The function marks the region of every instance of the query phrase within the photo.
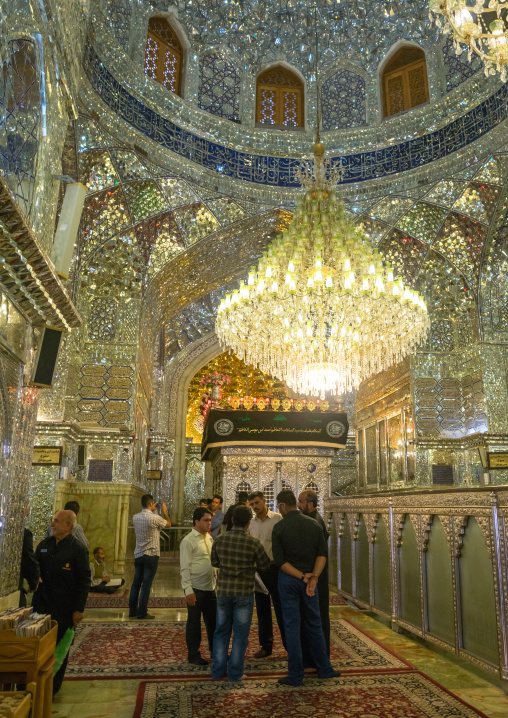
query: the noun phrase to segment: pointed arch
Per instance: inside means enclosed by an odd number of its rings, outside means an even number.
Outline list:
[[[387,58],[381,73],[381,84],[383,104],[383,113],[385,117],[395,115],[426,103],[429,101],[429,93],[426,60],[424,50],[415,44],[403,43]]]
[[[304,127],[304,84],[297,74],[281,64],[277,64],[263,71],[258,77],[256,83],[256,125],[284,128],[295,128]]]
[[[181,96],[182,90],[183,48],[177,33],[171,25],[168,19],[164,17],[151,17],[148,23],[148,27],[144,70],[146,75],[158,82],[175,94]]]

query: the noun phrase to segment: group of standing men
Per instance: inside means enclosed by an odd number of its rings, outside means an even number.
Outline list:
[[[186,635],[189,661],[197,666],[209,663],[200,655],[201,615],[205,623],[212,662],[212,680],[226,679],[231,682],[241,680],[255,601],[257,611],[260,648],[254,657],[261,658],[271,655],[274,641],[271,604],[273,605],[283,644],[288,653],[288,676],[280,679],[279,683],[295,686],[302,685],[305,667],[315,667],[320,678],[331,678],[340,675],[330,664],[330,626],[328,608],[327,531],[323,520],[317,512],[317,495],[311,491],[302,491],[297,502],[292,490],[283,490],[276,498],[279,513],[268,510],[262,491],[239,495],[239,502],[223,517],[224,524],[231,520],[231,529],[213,539],[210,533],[213,519],[211,509],[201,505],[193,514],[193,530],[181,541],[180,552],[182,585],[185,593],[188,613]],[[230,656],[228,650],[232,632],[233,640]],[[216,568],[218,572],[217,594],[215,590]]]

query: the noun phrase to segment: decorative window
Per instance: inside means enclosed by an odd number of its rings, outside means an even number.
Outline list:
[[[8,179],[9,184],[15,195],[19,205],[26,215],[30,214],[33,195],[33,189],[37,172],[37,156],[40,130],[42,125],[42,113],[43,99],[40,88],[35,45],[32,40],[19,39],[10,42],[6,49],[5,58],[0,75],[0,169]]]
[[[426,63],[424,51],[419,48],[406,46],[402,48],[393,56],[384,69],[382,77],[384,116],[390,116],[416,107],[429,101],[429,96]]]
[[[267,70],[258,77],[257,84],[256,115],[256,124],[260,125],[284,128],[304,127],[303,104],[303,82],[293,73],[280,65]]]
[[[145,55],[145,74],[158,82],[177,95],[181,95],[181,83],[183,51],[180,41],[168,22],[165,18],[151,18],[149,22]]]
[[[198,106],[209,113],[238,122],[239,116],[240,77],[234,66],[215,53],[208,53],[199,60],[199,81]]]
[[[319,497],[319,487],[315,482],[311,481],[304,487],[304,490],[308,491],[312,491],[318,495]]]
[[[364,125],[366,124],[366,104],[365,81],[362,77],[347,70],[341,70],[327,79],[323,86],[321,93],[322,119],[322,126],[324,130],[332,130]]]
[[[251,486],[247,481],[243,480],[236,486],[235,495],[235,503],[238,503],[239,499],[239,493],[241,492],[245,492],[250,493],[252,490]]]

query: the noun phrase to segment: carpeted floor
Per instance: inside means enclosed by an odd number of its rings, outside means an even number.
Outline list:
[[[65,678],[85,679],[96,678],[131,678],[164,677],[195,674],[202,677],[209,674],[209,667],[201,668],[187,663],[187,653],[185,641],[185,622],[158,621],[133,622],[82,623],[77,630]],[[408,670],[412,668],[407,662],[393,654],[346,620],[335,620],[331,622],[332,652],[331,658],[334,665],[344,671],[379,671]],[[258,649],[257,624],[253,624],[246,659],[245,672],[258,674],[269,673],[283,675],[287,672],[287,661],[277,628],[275,634],[275,650],[271,657],[257,660],[252,656]],[[202,652],[203,657],[210,658],[205,648]],[[203,629],[203,646],[206,641]]]
[[[429,678],[415,670],[397,673],[376,673],[347,674],[338,679],[324,680],[310,679],[300,688],[281,686],[272,680],[254,678],[235,683],[189,680],[170,682],[145,682],[140,685],[134,718],[223,718],[253,718],[287,718],[288,712],[296,717],[331,718],[474,718],[486,715],[464,703]]]
[[[86,606],[86,608],[128,608],[129,590],[121,588],[117,594],[110,595],[104,594],[89,594]],[[148,606],[149,609],[160,608],[184,608],[186,604],[183,596],[169,596],[165,597],[151,597]],[[334,593],[330,593],[330,600],[329,602],[331,606],[347,605],[346,601],[340,594]]]

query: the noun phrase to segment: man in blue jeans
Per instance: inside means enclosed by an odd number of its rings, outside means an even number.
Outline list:
[[[284,623],[286,643],[288,654],[288,676],[278,679],[282,685],[301,686],[303,682],[304,672],[301,638],[301,626],[307,639],[310,657],[320,679],[339,677],[340,673],[332,668],[328,655],[320,617],[318,597],[316,589],[318,578],[326,564],[327,548],[322,529],[316,521],[297,511],[296,498],[291,490],[283,490],[276,496],[277,507],[283,519],[274,526],[272,534],[272,546],[274,561],[280,568],[278,587]]]
[[[217,604],[217,617],[213,643],[212,680],[219,680],[227,676],[229,683],[242,680],[245,654],[247,648],[254,603],[255,571],[269,569],[270,561],[260,541],[249,534],[248,529],[252,516],[251,510],[245,506],[238,506],[233,513],[233,529],[221,535],[215,540],[212,547],[211,564],[219,569]],[[231,654],[228,659],[229,645],[232,631],[233,637]]]
[[[129,617],[141,620],[156,618],[147,612],[150,589],[157,570],[160,553],[160,530],[171,526],[171,522],[165,503],[161,505],[161,516],[155,513],[157,505],[151,494],[144,494],[141,499],[142,511],[132,517],[136,536],[136,544],[134,554],[135,559],[134,563],[135,571],[129,598]]]

